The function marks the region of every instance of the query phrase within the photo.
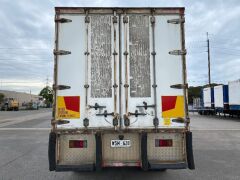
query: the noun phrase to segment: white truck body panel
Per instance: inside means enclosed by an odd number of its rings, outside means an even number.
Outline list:
[[[214,99],[215,107],[218,108],[224,108],[223,95],[223,85],[218,85],[220,86],[215,86],[214,89]]]
[[[229,87],[229,105],[240,105],[240,80],[235,80],[237,81],[232,81],[228,83]]]

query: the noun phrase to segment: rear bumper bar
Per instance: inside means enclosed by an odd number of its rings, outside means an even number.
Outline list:
[[[56,171],[60,171],[58,172],[65,171],[94,171],[95,169],[95,165],[93,164],[87,164],[83,165],[56,165]]]
[[[186,163],[182,162],[184,163],[165,164],[158,164],[149,162],[150,168],[148,169],[154,170],[169,169],[186,169],[188,167]]]

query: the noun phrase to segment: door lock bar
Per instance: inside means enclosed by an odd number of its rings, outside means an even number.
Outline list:
[[[149,105],[144,101],[142,106],[137,106],[135,107],[140,108],[143,107],[146,111],[147,109],[148,108],[155,108],[157,106],[155,104]]]
[[[135,117],[148,115],[145,113],[138,113],[138,110],[136,110],[135,113],[128,112],[129,117],[131,115],[135,115]]]
[[[101,106],[97,103],[96,102],[94,106],[90,105],[89,104],[89,108],[94,108],[95,110],[99,109],[106,108],[106,106]]]
[[[106,109],[103,114],[96,114],[96,116],[102,116],[107,117],[108,115],[113,116],[114,116],[114,115],[113,111],[112,113],[108,113]]]

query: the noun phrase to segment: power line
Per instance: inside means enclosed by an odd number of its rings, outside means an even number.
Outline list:
[[[53,60],[41,59],[43,60],[38,59],[34,60],[35,59],[22,59],[24,60],[18,59],[0,59],[0,61],[11,61],[24,62],[33,62],[37,61],[44,62],[53,62]]]
[[[36,56],[41,55],[45,55],[43,56],[48,55],[53,55],[50,53],[46,54],[48,53],[42,54],[33,54],[29,53],[25,54],[17,53],[4,53],[4,55],[35,55]]]
[[[17,83],[24,84],[22,83],[27,84],[41,84],[39,83],[44,84],[43,82],[18,82],[20,81],[12,82],[7,82],[1,81],[1,83],[6,84],[19,84]]]
[[[50,50],[46,48],[19,48],[7,47],[3,48],[5,47],[0,47],[0,50]]]
[[[235,51],[239,51],[240,53],[240,49],[237,49],[227,48],[216,46],[210,46],[213,48],[226,50]]]
[[[240,56],[240,54],[236,54],[229,52],[231,53],[227,52],[220,51],[217,53],[223,54],[235,56]]]
[[[188,52],[188,54],[195,54],[206,53],[208,51],[203,51],[199,52]]]

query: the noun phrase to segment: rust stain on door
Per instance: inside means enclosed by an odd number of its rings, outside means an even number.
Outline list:
[[[133,97],[151,97],[151,92],[150,71],[150,57],[149,36],[149,16],[143,15],[130,15],[129,18],[129,41],[130,63],[130,96]]]
[[[111,35],[111,16],[107,15],[100,15],[102,16],[94,15],[96,16],[91,16],[91,97],[94,98],[101,98],[112,97],[112,64]]]

